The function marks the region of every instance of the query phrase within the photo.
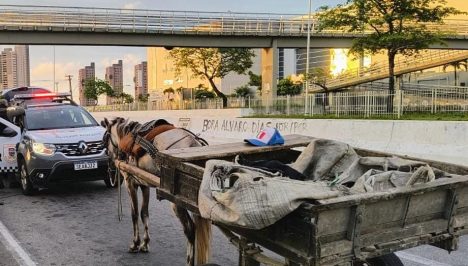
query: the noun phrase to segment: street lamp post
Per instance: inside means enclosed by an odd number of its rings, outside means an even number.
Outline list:
[[[306,71],[305,92],[305,107],[304,114],[308,115],[309,111],[309,101],[308,97],[309,83],[309,74],[310,54],[310,44],[311,24],[311,20],[312,4],[312,0],[308,0],[308,20],[307,25],[308,23],[307,32],[307,38],[306,59]]]

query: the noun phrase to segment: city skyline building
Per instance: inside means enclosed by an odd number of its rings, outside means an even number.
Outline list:
[[[94,80],[95,78],[95,63],[91,62],[89,66],[85,66],[85,67],[79,70],[78,81],[79,99],[80,105],[85,106],[94,105],[95,101],[92,99],[87,99],[85,95],[84,94],[86,81],[89,80]]]
[[[21,87],[22,86],[30,86],[30,65],[29,46],[27,45],[16,45],[15,48],[16,56],[17,56],[16,60],[17,70],[17,86]]]
[[[164,90],[172,88],[175,91],[180,88],[196,88],[200,85],[206,88],[211,88],[208,80],[194,77],[191,71],[187,69],[181,71],[180,75],[176,75],[175,66],[174,62],[170,55],[170,51],[162,47],[147,47],[147,60],[148,82],[148,93],[152,99],[165,97],[170,98],[175,98],[176,95],[164,95]],[[215,83],[218,87],[220,83],[219,79],[215,79]]]
[[[18,45],[14,48],[5,48],[0,54],[0,75],[1,89],[11,88],[23,86],[30,86],[30,71],[29,50],[29,46],[25,45]]]
[[[16,52],[11,48],[6,48],[1,52],[0,59],[0,65],[1,79],[2,89],[12,88],[17,87],[17,81]]]
[[[123,61],[119,59],[117,64],[113,64],[110,66],[106,67],[106,70],[105,79],[112,88],[115,94],[119,94],[123,92]],[[108,104],[112,104],[112,97],[106,96],[106,103]]]
[[[140,95],[144,96],[148,94],[148,72],[147,61],[143,61],[142,63],[135,65],[134,70],[134,81],[135,87],[134,96],[137,101]]]

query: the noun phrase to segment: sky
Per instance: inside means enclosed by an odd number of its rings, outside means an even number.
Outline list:
[[[105,68],[122,58],[124,66],[124,91],[133,95],[133,73],[134,65],[146,60],[146,48],[140,47],[103,47],[81,46],[30,46],[31,78],[31,85],[53,88],[54,64],[54,49],[55,51],[55,79],[58,84],[59,91],[68,91],[68,82],[64,76],[69,74],[73,75],[72,82],[74,93],[78,83],[78,70],[91,62],[96,62],[96,74],[98,78],[104,79]],[[35,5],[94,7],[107,7],[114,8],[167,10],[190,11],[251,12],[291,14],[303,14],[308,12],[308,0],[233,0],[141,0],[137,1],[129,0],[51,0],[2,0],[1,5]],[[345,0],[312,0],[313,9],[323,5],[335,5]],[[0,50],[11,46],[0,45]]]

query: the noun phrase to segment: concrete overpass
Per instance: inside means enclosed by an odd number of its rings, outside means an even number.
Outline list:
[[[306,46],[306,40],[308,25],[307,16],[296,14],[246,13],[218,12],[173,11],[134,9],[92,8],[44,6],[6,5],[0,5],[0,44],[71,45],[139,46],[210,47],[225,47],[270,48],[274,46],[278,48],[301,48]],[[311,48],[346,48],[350,46],[353,39],[367,33],[357,34],[348,33],[342,30],[329,30],[318,32],[317,20],[313,20],[311,26]],[[435,46],[432,48],[457,49],[468,49],[468,21],[460,20],[447,20],[444,25],[436,24],[429,24],[427,29],[435,31],[442,30],[451,34],[446,38],[448,47]]]
[[[68,7],[46,6],[0,5],[0,44],[65,45],[141,46],[180,47],[230,47],[263,48],[262,57],[262,66],[263,86],[268,94],[275,95],[278,63],[277,48],[299,48],[306,47],[306,38],[309,27],[306,16],[294,14],[245,13],[221,12],[168,11],[158,10]],[[368,33],[353,34],[340,30],[330,30],[318,32],[317,20],[313,20],[310,26],[312,48],[346,48],[350,46],[353,39]],[[444,25],[436,24],[428,24],[428,30],[449,32],[446,38],[447,46],[434,46],[435,49],[468,49],[468,21],[460,20],[447,20]]]

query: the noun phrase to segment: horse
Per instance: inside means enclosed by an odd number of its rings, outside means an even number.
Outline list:
[[[128,163],[155,175],[160,175],[160,168],[155,164],[153,159],[148,153],[142,152],[141,146],[135,142],[135,137],[134,132],[138,132],[143,126],[142,124],[119,117],[109,121],[106,117],[100,124],[107,129],[103,141],[106,148],[111,163],[116,159],[126,159]],[[150,236],[148,231],[149,221],[149,214],[148,209],[150,193],[150,187],[144,182],[122,171],[121,173],[124,178],[125,182],[131,201],[131,208],[133,228],[133,239],[128,252],[148,252],[149,248]],[[203,218],[195,214],[190,215],[187,210],[172,203],[172,208],[176,216],[182,224],[184,233],[187,240],[187,251],[186,264],[191,266],[205,264],[208,260],[210,255],[211,239],[211,221]],[[152,140],[153,145],[160,150],[202,146],[207,145],[206,141],[202,140],[189,131],[181,128],[177,128],[164,120],[160,119],[154,123],[154,128],[144,136],[145,139]],[[142,203],[140,215],[144,226],[144,230],[143,243],[140,239],[138,221],[138,198],[137,191],[139,187],[142,192]],[[171,143],[164,143],[175,136],[181,136],[175,140],[171,140]]]

